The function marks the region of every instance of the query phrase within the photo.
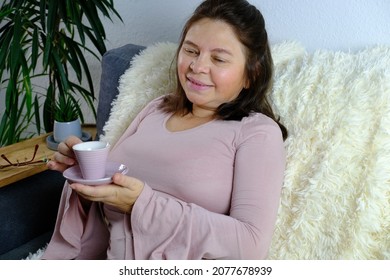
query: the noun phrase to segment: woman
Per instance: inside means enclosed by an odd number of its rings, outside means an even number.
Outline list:
[[[283,140],[288,133],[275,117],[266,97],[272,78],[272,61],[263,18],[259,11],[246,1],[227,1],[205,0],[195,11],[184,28],[177,52],[177,78],[179,82],[175,93],[155,99],[140,112],[110,152],[109,160],[126,164],[130,168],[127,175],[115,174],[112,184],[92,187],[80,184],[65,184],[54,234],[43,258],[50,259],[255,259],[266,258],[271,241],[277,214],[285,164],[285,155]],[[81,141],[75,137],[59,145],[59,151],[48,165],[50,169],[62,171],[75,163],[72,146]]]

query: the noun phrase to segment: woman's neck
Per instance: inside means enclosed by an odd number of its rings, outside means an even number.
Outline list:
[[[193,106],[192,111],[191,113],[190,111],[191,116],[195,118],[210,119],[211,119],[215,118],[216,112],[216,110],[214,109],[205,108],[196,106]]]

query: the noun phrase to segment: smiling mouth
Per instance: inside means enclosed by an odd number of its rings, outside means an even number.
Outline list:
[[[208,85],[200,82],[191,78],[187,77],[187,81],[191,83],[193,85],[197,87],[208,88],[212,86],[210,85]]]

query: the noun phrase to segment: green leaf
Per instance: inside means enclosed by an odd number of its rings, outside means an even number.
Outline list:
[[[93,114],[95,119],[97,118],[96,110],[93,102],[94,100],[94,98],[92,97],[90,92],[86,90],[82,87],[76,84],[73,84],[72,82],[72,87],[76,88],[78,92],[82,95],[83,99],[87,102],[87,104],[92,111]]]
[[[54,96],[54,90],[52,85],[49,85],[48,90],[47,88],[47,93],[46,97],[44,101],[43,112],[43,119],[44,127],[46,132],[50,132],[53,130],[54,112],[55,101]]]
[[[21,19],[19,13],[17,13],[15,19],[15,23],[13,31],[13,37],[12,42],[10,48],[10,56],[11,54],[10,63],[10,71],[11,73],[16,71],[17,67],[18,67],[19,57],[21,53],[21,49],[20,42],[22,33],[23,33],[21,25]]]
[[[87,61],[86,61],[82,51],[79,46],[79,44],[72,44],[73,49],[76,54],[78,58],[79,62],[81,62],[83,69],[83,71],[85,75],[87,79],[90,91],[90,94],[93,98],[94,96],[94,87],[92,78],[90,73],[89,68]]]
[[[90,39],[95,41],[94,44],[98,50],[102,55],[106,50],[104,40],[106,38],[104,28],[100,19],[97,11],[95,6],[94,6],[92,2],[88,2],[82,3],[84,4],[80,3],[89,23],[94,34],[93,36],[89,36]],[[92,34],[91,33],[87,33],[86,29],[83,30],[88,34]]]
[[[38,135],[42,134],[41,133],[41,127],[40,112],[39,101],[37,96],[35,96],[34,105],[34,112],[36,127]]]
[[[67,94],[69,95],[60,96],[56,103],[55,110],[55,120],[62,122],[68,122],[76,120],[79,116],[80,109],[80,105],[76,99],[71,95]]]
[[[32,87],[30,77],[30,69],[28,68],[27,61],[26,61],[23,56],[21,63],[23,76],[22,78],[23,84],[22,90],[24,90],[25,103],[27,111],[27,115],[31,113],[32,105]]]
[[[41,0],[39,6],[40,11],[39,11],[41,26],[43,31],[46,31],[46,0]]]
[[[64,37],[65,42],[67,46],[67,51],[66,56],[68,61],[72,67],[75,72],[76,75],[79,82],[81,82],[82,78],[82,72],[81,65],[79,59],[78,53],[77,52],[78,44],[71,39],[67,37]],[[80,56],[83,57],[83,54]]]
[[[14,81],[9,83],[6,92],[6,104],[7,124],[7,129],[8,131],[6,139],[4,139],[6,145],[12,144],[13,142],[14,137],[17,123],[18,103],[19,97],[17,92],[16,81]]]
[[[39,42],[38,33],[38,29],[36,26],[34,29],[32,45],[31,56],[31,68],[34,69],[36,68],[38,56],[38,50]]]
[[[82,11],[81,13],[79,5],[77,2],[73,1],[69,0],[71,1],[67,1],[68,5],[68,8],[67,8],[73,15],[73,21],[77,28],[80,39],[82,44],[85,45],[85,36],[83,30],[82,15]]]
[[[47,33],[50,34],[54,34],[58,29],[57,25],[58,26],[57,22],[59,18],[58,11],[58,5],[59,1],[57,0],[49,0],[48,5],[47,17],[46,21],[47,25]]]
[[[48,67],[49,63],[49,60],[51,52],[51,42],[52,38],[51,34],[47,34],[47,36],[42,35],[43,41],[44,41],[43,58],[43,63],[44,71],[46,71]]]
[[[49,64],[50,58],[52,52],[52,48],[55,44],[55,39],[56,41],[55,35],[58,30],[59,26],[57,10],[58,8],[58,1],[56,0],[48,0],[48,7],[46,23],[47,23],[46,37],[44,37],[45,39],[43,59],[43,64],[45,69],[47,68]]]
[[[61,87],[64,91],[68,91],[69,90],[68,77],[65,72],[65,70],[63,65],[61,62],[60,58],[56,52],[53,52],[52,55],[53,58],[56,66],[56,71],[59,75],[59,79],[57,79],[58,85],[61,91]]]
[[[3,72],[8,69],[9,64],[8,59],[10,57],[11,41],[12,43],[13,30],[10,28],[0,34],[0,47],[1,45],[0,52],[0,77],[4,76],[3,75]]]

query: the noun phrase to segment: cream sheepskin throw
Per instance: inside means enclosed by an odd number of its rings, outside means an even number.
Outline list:
[[[374,47],[351,53],[320,50],[310,54],[297,42],[287,42],[272,46],[275,68],[275,80],[271,98],[274,109],[289,130],[289,137],[285,143],[288,158],[279,214],[269,258],[274,259],[390,259],[390,53],[390,47]],[[113,104],[112,113],[104,129],[105,133],[104,139],[114,144],[141,108],[153,98],[172,91],[175,86],[171,79],[175,69],[171,66],[177,45],[172,43],[160,43],[149,47],[133,59],[130,67],[120,79],[119,94]]]
[[[270,253],[270,259],[390,259],[390,47],[381,47],[377,46],[354,53],[335,52],[320,50],[311,55],[306,53],[276,65],[275,82],[271,98],[275,109],[288,129],[290,136],[286,142],[288,162],[277,225]]]
[[[157,43],[144,50],[138,55],[134,56],[131,62],[130,67],[120,78],[118,87],[119,93],[116,100],[113,101],[110,116],[103,129],[104,134],[99,137],[104,141],[109,141],[113,146],[129,125],[133,119],[146,104],[153,99],[161,95],[171,92],[176,86],[174,77],[175,77],[174,67],[175,65],[174,58],[177,45],[172,43]]]

